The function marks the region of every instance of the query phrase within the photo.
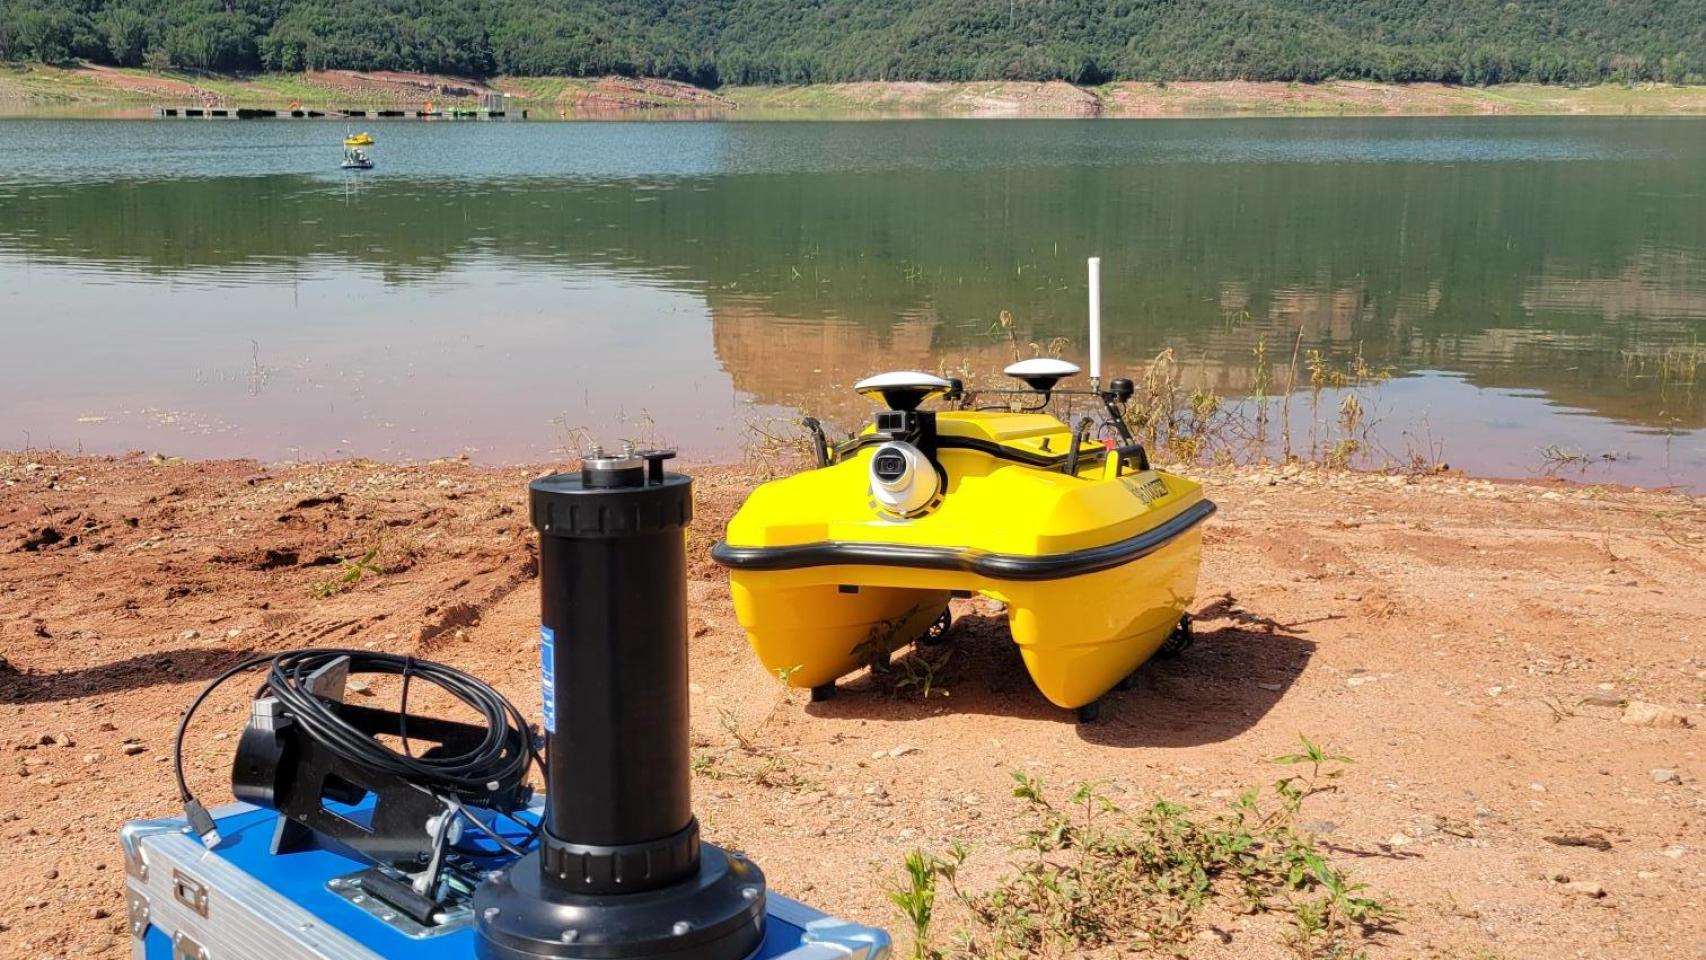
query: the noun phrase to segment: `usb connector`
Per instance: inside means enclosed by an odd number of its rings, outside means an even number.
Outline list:
[[[206,809],[199,801],[192,798],[185,803],[185,815],[192,830],[207,849],[215,849],[222,840],[213,819]]]

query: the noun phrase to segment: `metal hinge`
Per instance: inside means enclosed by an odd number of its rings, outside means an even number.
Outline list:
[[[150,906],[146,897],[138,891],[132,889],[127,891],[127,902],[129,926],[134,938],[140,940],[145,938],[147,930],[150,924]]]
[[[208,893],[204,884],[174,868],[173,875],[173,890],[175,899],[205,919],[208,915]]]
[[[208,952],[187,935],[180,931],[173,935],[173,960],[211,960]]]

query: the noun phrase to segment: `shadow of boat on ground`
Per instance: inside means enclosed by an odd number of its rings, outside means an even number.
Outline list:
[[[1317,645],[1300,634],[1302,624],[1287,625],[1243,609],[1230,597],[1218,597],[1203,606],[1197,616],[1196,642],[1179,656],[1153,658],[1136,672],[1128,689],[1111,691],[1104,697],[1099,721],[1075,726],[1085,742],[1118,747],[1184,748],[1229,740],[1260,722],[1305,670]],[[1048,722],[1075,724],[1075,713],[1050,704],[1033,687],[1003,617],[969,612],[957,618],[941,645],[907,647],[882,670],[863,673],[843,682],[837,698],[808,706],[811,715],[923,722],[944,713],[998,715]]]

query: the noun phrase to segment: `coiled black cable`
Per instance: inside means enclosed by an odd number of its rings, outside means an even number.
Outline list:
[[[190,721],[207,697],[225,682],[240,674],[266,668],[266,679],[261,695],[274,695],[307,736],[351,764],[404,779],[432,793],[482,807],[493,797],[504,795],[524,783],[534,763],[544,766],[531,740],[526,720],[517,708],[487,683],[447,664],[367,650],[309,648],[257,656],[238,663],[210,682],[184,711],[177,728],[173,757],[175,779],[187,812],[205,839],[212,826],[202,829],[205,810],[194,798],[183,775],[183,744]],[[485,732],[479,743],[462,752],[450,753],[442,748],[417,757],[410,746],[405,720],[400,732],[404,750],[400,753],[345,721],[332,705],[309,692],[306,685],[312,674],[342,657],[349,658],[349,673],[394,675],[404,680],[399,713],[406,717],[410,685],[417,680],[439,687],[475,712],[484,723]]]

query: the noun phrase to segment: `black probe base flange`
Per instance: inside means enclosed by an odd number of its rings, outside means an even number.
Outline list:
[[[542,866],[553,886],[565,891],[584,895],[621,894],[675,884],[689,879],[698,873],[701,841],[698,823],[695,817],[683,829],[672,835],[652,841],[618,846],[571,843],[556,837],[547,828],[541,837]]]
[[[764,934],[766,899],[764,876],[757,866],[739,854],[728,854],[711,844],[702,844],[698,875],[678,884],[642,892],[598,896],[569,893],[543,884],[539,851],[532,852],[477,887],[473,905],[478,931],[476,957],[480,960],[744,960],[759,950]]]

